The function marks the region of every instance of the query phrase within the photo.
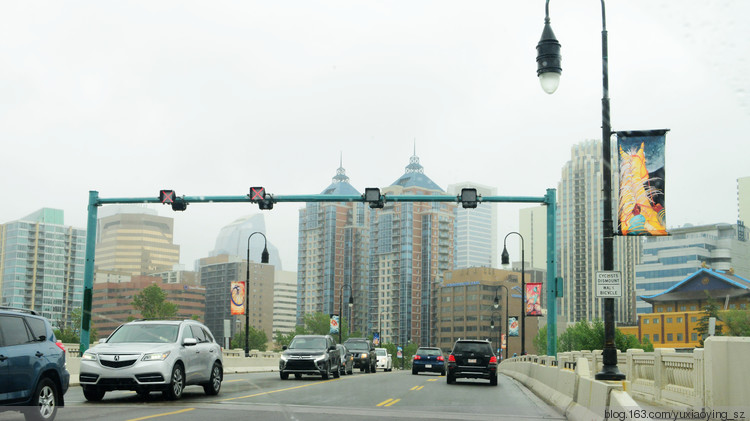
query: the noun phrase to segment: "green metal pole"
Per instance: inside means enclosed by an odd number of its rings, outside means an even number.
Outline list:
[[[81,322],[80,339],[79,350],[81,355],[88,349],[90,342],[91,311],[92,307],[95,251],[95,247],[98,213],[99,200],[97,191],[90,191],[89,195],[87,229],[87,237],[85,253],[83,304]]]
[[[547,189],[547,193],[545,202],[547,207],[547,355],[552,356],[556,356],[557,352],[557,324],[556,317],[557,311],[556,304],[558,295],[562,295],[557,291],[558,283],[556,268],[556,189]]]

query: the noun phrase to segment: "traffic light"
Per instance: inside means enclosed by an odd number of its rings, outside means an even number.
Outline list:
[[[259,209],[264,210],[269,210],[273,209],[273,200],[271,195],[267,194],[264,187],[251,187],[248,196],[253,203],[258,203]]]
[[[159,198],[162,204],[170,204],[173,211],[185,211],[188,204],[183,197],[177,197],[173,190],[160,190]]]
[[[476,188],[462,188],[461,193],[459,199],[462,204],[462,208],[476,208],[478,204],[478,197]]]
[[[379,188],[365,188],[365,192],[363,196],[363,200],[368,203],[370,207],[374,209],[377,208],[384,208],[384,201],[381,195]]]

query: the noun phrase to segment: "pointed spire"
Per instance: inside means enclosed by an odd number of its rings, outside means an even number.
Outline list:
[[[340,165],[338,169],[337,170],[336,176],[334,176],[332,180],[334,183],[339,182],[349,182],[349,177],[345,175],[345,170],[343,167],[343,154],[344,153],[340,152]]]
[[[419,162],[419,157],[416,156],[416,139],[414,139],[414,154],[410,159],[410,163],[405,168],[407,173],[424,173],[424,169]]]

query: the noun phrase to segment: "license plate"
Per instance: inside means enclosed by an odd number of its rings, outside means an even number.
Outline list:
[[[425,368],[432,368],[432,365],[431,364],[427,364],[426,363]]]
[[[474,364],[477,363],[477,359],[468,359],[468,363],[470,364]]]

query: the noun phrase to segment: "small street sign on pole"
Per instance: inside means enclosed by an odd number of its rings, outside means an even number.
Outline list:
[[[622,287],[621,272],[617,271],[596,271],[596,297],[601,298],[622,297]]]

